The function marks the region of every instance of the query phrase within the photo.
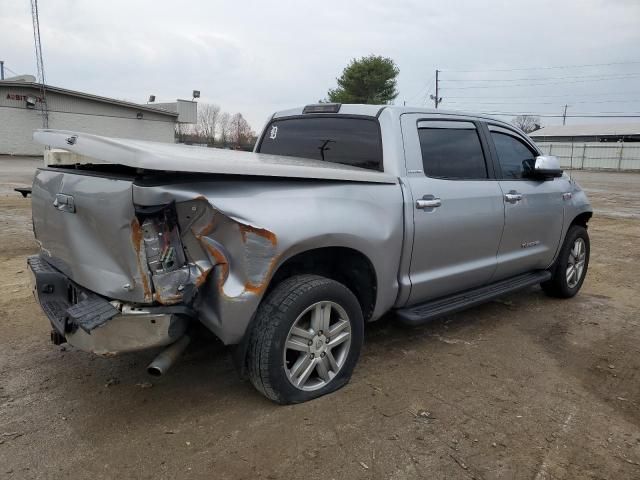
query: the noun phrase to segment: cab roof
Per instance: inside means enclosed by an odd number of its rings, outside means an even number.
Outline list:
[[[333,115],[355,115],[377,117],[384,111],[388,111],[397,116],[408,113],[420,113],[431,114],[452,115],[470,117],[485,120],[490,120],[514,128],[513,126],[493,117],[481,114],[476,114],[468,112],[438,109],[423,107],[391,105],[351,104],[326,104],[320,103],[297,107],[285,110],[279,111],[273,114],[272,119],[296,116],[301,116],[306,114]],[[338,111],[313,112],[308,109],[315,107],[325,107],[328,105],[335,105]]]

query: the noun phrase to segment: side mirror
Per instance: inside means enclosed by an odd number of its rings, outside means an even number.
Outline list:
[[[561,177],[563,173],[558,158],[554,156],[539,156],[535,158],[535,163],[533,171],[533,176],[543,179],[551,179]]]

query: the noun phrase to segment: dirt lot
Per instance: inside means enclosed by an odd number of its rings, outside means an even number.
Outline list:
[[[1,284],[4,295],[0,300],[0,478],[145,478],[392,479],[421,478],[640,479],[640,325],[638,271],[640,260],[640,174],[577,173],[600,213],[591,221],[592,257],[588,278],[580,295],[569,301],[550,300],[537,288],[411,330],[396,326],[390,318],[368,327],[362,358],[350,385],[337,393],[300,406],[279,407],[266,400],[236,376],[227,350],[202,338],[166,378],[149,380],[143,369],[154,353],[134,354],[108,360],[48,343],[49,326],[29,293],[24,257],[36,251],[30,227],[30,202],[10,193],[10,184],[28,180],[31,167],[0,160]]]

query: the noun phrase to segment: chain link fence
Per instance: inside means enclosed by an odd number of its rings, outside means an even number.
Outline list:
[[[640,143],[602,143],[596,142],[582,143],[560,142],[535,142],[544,154],[557,156],[564,169],[602,169],[618,171],[632,170],[640,172]]]

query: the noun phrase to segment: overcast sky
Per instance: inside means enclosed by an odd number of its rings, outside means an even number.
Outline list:
[[[561,113],[563,104],[569,103],[568,113],[640,112],[640,0],[503,0],[433,1],[429,0],[217,1],[112,0],[106,1],[50,0],[40,1],[40,19],[47,84],[143,103],[151,93],[161,102],[190,97],[192,89],[202,90],[201,101],[219,104],[225,112],[242,112],[257,131],[272,111],[314,102],[324,97],[350,59],[372,53],[391,57],[400,69],[397,104],[423,105],[433,89],[434,69],[441,68],[442,108],[489,112],[516,112]],[[0,57],[13,72],[32,74],[36,72],[29,0],[0,0]],[[528,69],[534,67],[604,64],[617,64],[575,68]],[[608,121],[568,118],[570,123]],[[562,119],[543,118],[543,124],[557,124]],[[501,69],[524,69],[528,70],[494,71]]]

